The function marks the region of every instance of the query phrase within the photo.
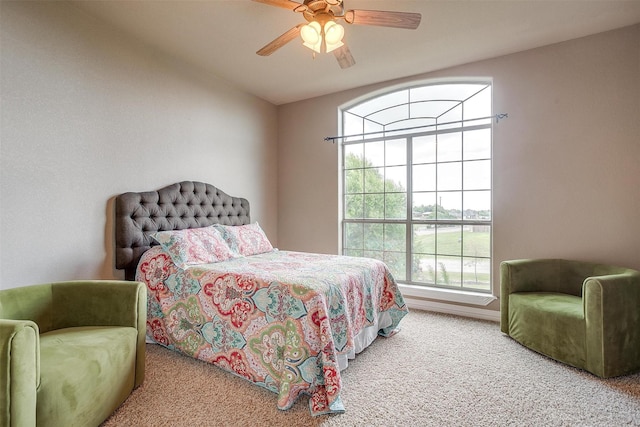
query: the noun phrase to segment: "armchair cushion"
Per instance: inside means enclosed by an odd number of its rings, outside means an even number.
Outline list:
[[[511,293],[509,304],[511,308],[509,319],[509,335],[517,341],[530,348],[540,353],[574,366],[584,366],[586,360],[585,347],[585,323],[581,297],[566,294],[542,292]]]
[[[558,259],[506,260],[501,265],[501,330],[525,346],[554,359],[585,370],[604,378],[627,374],[640,370],[640,272],[631,269],[594,263]]]
[[[36,420],[47,420],[48,424],[61,426],[82,425],[92,425],[105,419],[123,402],[134,388],[137,329],[130,327],[90,327],[69,328],[51,331],[40,336],[41,382],[37,392],[37,401]]]

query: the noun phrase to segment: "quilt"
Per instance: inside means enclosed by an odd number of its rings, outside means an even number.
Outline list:
[[[208,362],[276,393],[278,409],[289,409],[301,394],[308,394],[311,415],[345,412],[340,395],[342,387],[339,358],[348,355],[352,358],[364,333],[373,331],[372,341],[377,335],[390,336],[397,330],[399,322],[409,312],[395,281],[384,263],[373,259],[275,250],[267,253],[237,258],[221,262],[178,268],[167,254],[156,246],[144,254],[138,266],[136,279],[146,283],[148,290],[147,339],[192,357]]]

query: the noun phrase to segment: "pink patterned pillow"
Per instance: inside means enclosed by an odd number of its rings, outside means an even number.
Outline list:
[[[274,248],[257,222],[252,224],[239,226],[227,226],[218,224],[214,225],[220,232],[230,248],[237,253],[243,256],[248,256],[273,251]]]
[[[151,235],[160,245],[178,267],[183,269],[191,265],[213,263],[226,260],[238,256],[229,247],[218,230],[212,226],[200,228],[157,232]]]

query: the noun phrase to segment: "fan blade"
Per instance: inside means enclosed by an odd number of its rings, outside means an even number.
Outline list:
[[[341,68],[344,69],[355,65],[355,61],[349,49],[346,44],[335,50],[334,49],[334,54]]]
[[[419,25],[421,21],[421,14],[419,13],[383,11],[371,10],[348,10],[344,16],[345,21],[350,24],[379,26],[409,29],[416,29]]]
[[[253,0],[253,1],[273,6],[284,8],[291,10],[294,10],[299,7],[303,6],[305,6],[300,3],[290,0]]]
[[[286,32],[272,41],[256,52],[257,54],[262,56],[266,56],[270,55],[282,46],[296,38],[299,35],[301,27],[305,24],[299,24]]]

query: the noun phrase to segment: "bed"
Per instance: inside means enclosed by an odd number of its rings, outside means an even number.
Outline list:
[[[125,270],[125,279],[143,281],[148,289],[147,340],[212,364],[276,393],[278,409],[289,409],[301,395],[308,395],[311,415],[343,412],[341,370],[379,336],[389,337],[399,330],[398,325],[408,310],[396,283],[385,264],[373,259],[278,250],[273,248],[258,223],[251,223],[249,202],[245,199],[230,196],[212,185],[199,182],[185,181],[155,191],[123,193],[115,199],[116,268]]]

